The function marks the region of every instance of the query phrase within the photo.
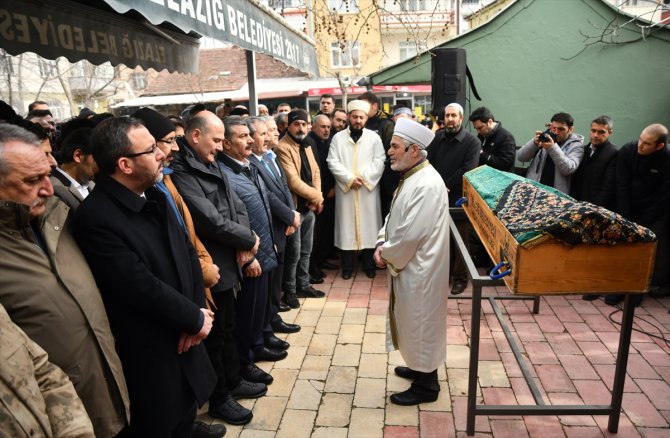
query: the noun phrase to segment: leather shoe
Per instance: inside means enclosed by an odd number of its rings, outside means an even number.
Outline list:
[[[297,297],[306,298],[321,298],[325,297],[325,293],[321,291],[315,289],[311,286],[307,287],[309,288],[299,290],[295,293]]]
[[[318,278],[324,278],[326,275],[322,270],[317,267],[310,267],[309,270],[309,274],[311,277]]]
[[[600,299],[600,295],[596,294],[584,294],[586,295],[582,295],[582,300],[589,301],[593,301],[598,299],[599,297]]]
[[[394,370],[395,374],[400,377],[408,379],[414,379],[415,375],[413,369],[412,371],[409,367],[401,366],[397,366]]]
[[[398,405],[407,406],[417,405],[423,403],[433,402],[437,400],[440,391],[428,391],[412,385],[408,390],[399,393],[393,394],[390,397],[391,402]]]
[[[240,368],[240,374],[245,380],[256,383],[263,383],[267,385],[271,384],[273,381],[273,377],[268,373],[264,371],[260,368],[254,364],[249,364]]]
[[[286,358],[288,354],[286,351],[280,350],[276,350],[268,348],[265,346],[259,349],[258,349],[253,352],[255,362],[262,361],[267,361],[274,362],[282,360]]]
[[[269,348],[276,350],[280,350],[281,351],[286,350],[290,347],[289,343],[273,335],[270,335],[264,339],[264,345]]]
[[[215,424],[207,424],[200,421],[195,421],[192,428],[191,438],[220,438],[224,436],[226,432],[226,428],[225,425],[219,423]]]
[[[455,280],[452,287],[451,292],[452,295],[459,295],[459,294],[463,293],[467,286],[467,281],[457,280]]]
[[[249,423],[253,417],[252,412],[235,401],[230,394],[227,394],[222,402],[214,406],[210,404],[208,413],[211,417],[223,420],[229,424],[238,425],[243,425]]]
[[[338,269],[338,265],[335,264],[327,261],[325,262],[323,262],[320,267],[321,269],[332,270]]]
[[[250,382],[244,379],[241,379],[240,383],[234,388],[230,391],[231,395],[235,400],[242,399],[249,399],[258,398],[265,395],[267,392],[267,385],[263,383],[258,383]]]
[[[279,312],[286,312],[291,310],[291,307],[282,301],[280,300],[278,311]]]
[[[341,275],[342,278],[346,280],[351,278],[352,276],[352,272],[350,271],[343,271]]]
[[[285,293],[283,297],[284,302],[291,308],[296,309],[300,307],[300,304],[296,295],[296,293]]]
[[[366,271],[366,275],[367,277],[372,279],[375,278],[376,274],[376,270],[372,269]]]
[[[301,328],[300,325],[287,323],[283,321],[279,323],[272,323],[271,326],[274,332],[279,333],[294,333],[299,332]]]
[[[310,275],[310,281],[309,279],[310,284],[320,284],[324,283],[324,278],[320,277],[315,277]]]

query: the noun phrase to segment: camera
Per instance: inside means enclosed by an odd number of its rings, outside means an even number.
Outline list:
[[[549,129],[547,129],[539,135],[538,140],[539,143],[549,142],[549,136],[555,142],[557,142],[557,135],[554,133]]]

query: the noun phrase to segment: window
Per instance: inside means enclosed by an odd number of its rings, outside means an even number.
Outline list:
[[[55,61],[39,58],[38,63],[39,71],[42,78],[47,78],[54,75],[56,66]]]
[[[146,86],[146,77],[145,73],[141,72],[133,72],[135,73],[131,73],[130,78],[133,90],[142,90],[147,87]]]
[[[340,43],[336,42],[331,43],[331,63],[332,67],[352,67],[360,65],[359,42],[352,43],[350,42],[344,43],[344,49],[341,48]]]
[[[328,6],[329,10],[338,12],[343,13],[353,13],[358,12],[358,8],[357,1],[359,0],[328,0]]]
[[[398,2],[402,11],[410,12],[421,11],[427,10],[426,1],[424,0],[398,0]]]
[[[417,46],[415,42],[409,41],[401,41],[399,44],[400,56],[400,60],[403,61],[416,56],[417,54]]]

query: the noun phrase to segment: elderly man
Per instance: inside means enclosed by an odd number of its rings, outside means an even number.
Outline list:
[[[297,297],[312,298],[321,298],[325,296],[323,292],[315,289],[310,285],[309,266],[309,261],[312,250],[315,215],[322,211],[324,202],[321,190],[321,180],[320,171],[313,150],[304,140],[307,135],[309,116],[305,110],[297,109],[288,113],[288,126],[286,134],[280,141],[275,149],[281,165],[287,176],[288,187],[291,191],[296,209],[301,215],[301,225],[298,232],[288,238],[285,259],[284,285],[285,301],[292,307],[297,306]]]
[[[269,110],[267,106],[263,104],[259,104],[258,107],[258,116],[268,116],[269,114]]]
[[[162,179],[164,155],[147,129],[135,118],[121,117],[104,120],[94,130],[93,155],[100,168],[96,189],[85,199],[75,213],[73,223],[74,236],[89,262],[105,304],[128,386],[131,411],[130,436],[160,436],[187,437],[191,435],[197,408],[208,400],[216,381],[216,377],[201,341],[208,335],[212,325],[213,315],[205,306],[205,292],[200,267],[195,251],[167,203],[166,196],[153,185]]]
[[[327,163],[336,183],[336,189],[334,245],[341,250],[342,278],[349,279],[354,273],[356,251],[362,251],[362,261],[363,269],[369,278],[374,278],[376,273],[373,258],[377,232],[382,224],[380,195],[378,185],[384,170],[384,148],[379,135],[365,128],[370,106],[366,101],[354,100],[348,104],[349,116],[349,128],[337,134],[333,137]]]
[[[462,181],[464,173],[477,167],[479,160],[481,148],[481,143],[476,137],[463,128],[463,109],[459,103],[451,103],[444,109],[444,129],[437,132],[435,137],[427,149],[428,159],[437,172],[441,175],[450,195],[451,207],[462,195]],[[451,292],[454,296],[463,293],[468,284],[467,272],[460,257],[453,257],[453,283]],[[457,223],[461,235],[466,241],[470,231],[467,221]]]
[[[68,206],[54,196],[49,176],[51,167],[36,137],[21,128],[0,123],[0,301],[16,324],[48,353],[50,361],[59,366],[71,379],[88,412],[95,429],[96,437],[115,437],[129,422],[129,400],[121,363],[115,349],[115,344],[98,288],[85,259],[70,233],[71,216]]]
[[[387,327],[387,351],[399,350],[407,366],[394,368],[398,376],[414,381],[408,390],[390,396],[391,402],[401,405],[413,405],[437,400],[440,388],[437,378],[437,368],[445,361],[446,345],[447,296],[443,290],[449,279],[449,211],[448,194],[441,177],[426,159],[426,148],[435,135],[428,129],[408,119],[398,119],[388,154],[394,171],[401,172],[402,177],[384,226],[380,231],[374,260],[379,267],[388,267],[388,287],[391,295]]]
[[[242,276],[240,266],[249,261],[256,252],[260,241],[250,228],[247,211],[243,203],[231,188],[230,183],[215,161],[218,154],[222,151],[225,129],[223,121],[208,111],[202,111],[191,118],[187,124],[184,138],[179,140],[180,151],[174,157],[172,180],[189,208],[198,235],[221,272],[221,278],[211,289],[213,299],[216,306],[214,327],[205,342],[210,359],[217,373],[217,383],[209,402],[209,415],[232,424],[245,424],[252,420],[253,414],[237,402],[235,398],[248,397],[260,397],[267,392],[266,384],[272,382],[272,377],[259,368],[254,368],[255,372],[241,377],[239,355],[235,338],[235,298]],[[264,384],[253,387],[248,386],[248,382]]]

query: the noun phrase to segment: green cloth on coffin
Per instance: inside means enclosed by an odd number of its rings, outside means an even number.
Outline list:
[[[581,244],[603,244],[612,245],[620,243],[648,242],[657,239],[651,231],[632,222],[615,213],[590,203],[577,201],[569,196],[555,189],[517,175],[496,170],[486,165],[465,173],[466,178],[516,240],[524,247],[531,247],[549,238],[554,238],[568,245]]]

